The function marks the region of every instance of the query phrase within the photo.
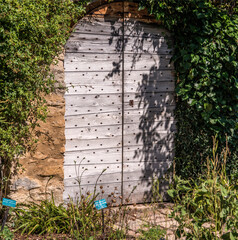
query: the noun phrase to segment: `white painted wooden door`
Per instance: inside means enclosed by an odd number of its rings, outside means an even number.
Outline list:
[[[96,192],[100,193],[99,198],[106,198],[110,200],[120,200],[122,196],[125,201],[136,202],[150,201],[152,176],[159,177],[163,176],[171,164],[173,155],[173,133],[175,129],[173,113],[174,107],[174,80],[172,66],[169,62],[171,57],[169,49],[164,37],[164,30],[159,27],[150,23],[146,23],[141,19],[126,18],[125,5],[121,4],[121,11],[117,12],[116,16],[108,16],[96,14],[83,18],[77,25],[66,45],[65,64],[65,80],[68,90],[65,95],[66,106],[65,121],[66,128],[65,132],[66,138],[64,171],[65,177],[64,181],[65,185],[64,197],[65,201],[70,197],[76,198],[83,194],[93,193],[96,185]]]
[[[133,202],[142,202],[151,200],[151,194],[152,182],[164,176],[171,165],[173,156],[173,136],[175,129],[175,125],[173,111],[175,106],[174,99],[174,84],[173,67],[170,63],[171,55],[171,51],[168,46],[165,36],[169,36],[168,32],[156,24],[142,22],[140,19],[133,19],[129,18],[124,21],[125,30],[124,43],[125,41],[124,62],[124,122],[123,127],[124,131],[123,136],[123,191],[124,199],[127,203],[127,198]],[[160,187],[163,193],[169,185],[161,183]]]

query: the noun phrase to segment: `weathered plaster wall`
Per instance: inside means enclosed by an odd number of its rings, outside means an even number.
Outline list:
[[[64,80],[63,57],[63,53],[59,58],[58,66],[52,66],[52,71],[55,77],[57,87],[55,92],[46,97],[48,109],[49,112],[46,121],[41,123],[41,127],[36,130],[36,133],[38,140],[35,151],[27,153],[26,156],[20,159],[20,163],[22,164],[24,170],[12,180],[11,195],[10,197],[18,202],[22,202],[34,200],[34,201],[46,199],[46,197],[50,198],[51,192],[53,192],[56,203],[62,202],[63,186],[64,188],[63,181],[64,177],[63,172],[64,150],[65,139],[64,132],[65,126],[64,115],[65,111],[64,94]]]

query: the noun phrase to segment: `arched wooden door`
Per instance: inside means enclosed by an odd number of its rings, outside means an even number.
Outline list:
[[[65,157],[64,168],[65,182],[64,200],[70,197],[78,197],[82,194],[92,193],[96,184],[97,190],[100,194],[98,198],[114,198],[121,199],[121,195],[125,201],[136,202],[150,201],[151,194],[152,178],[158,179],[163,176],[172,163],[173,153],[173,133],[175,129],[173,111],[175,107],[174,98],[174,86],[173,67],[170,63],[171,52],[165,39],[166,31],[146,15],[146,11],[138,12],[136,3],[119,2],[102,6],[79,21],[65,48],[65,80],[68,90],[65,95],[66,105],[65,121],[66,127],[65,132],[66,136]]]

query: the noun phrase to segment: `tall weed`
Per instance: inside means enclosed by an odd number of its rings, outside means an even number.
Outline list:
[[[223,239],[238,239],[238,185],[237,176],[230,177],[228,178],[226,174],[226,163],[229,152],[228,145],[219,156],[217,153],[218,143],[214,137],[213,148],[213,157],[207,159],[207,172],[197,180],[184,180],[177,176],[174,178],[174,187],[167,192],[175,202],[174,210],[171,215],[177,221],[179,225],[176,232],[176,236],[179,238],[191,239],[202,239],[206,240]]]
[[[118,216],[118,213],[110,208],[105,211],[105,230],[102,226],[101,212],[96,210],[93,204],[94,200],[89,194],[87,197],[83,197],[75,203],[71,199],[67,206],[60,204],[59,206],[55,205],[53,195],[51,200],[44,200],[39,204],[32,202],[32,203],[23,205],[15,210],[16,215],[15,220],[15,229],[23,234],[23,233],[30,234],[37,234],[41,235],[46,234],[70,234],[75,239],[100,239],[104,237],[108,239],[124,239],[124,233],[120,229],[116,229],[114,225]]]

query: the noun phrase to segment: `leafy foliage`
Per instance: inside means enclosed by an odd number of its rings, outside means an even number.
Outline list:
[[[201,173],[204,166],[203,161],[211,152],[212,146],[212,141],[206,140],[218,134],[221,142],[221,148],[225,146],[227,136],[232,155],[231,159],[227,163],[227,169],[229,173],[237,171],[238,167],[238,77],[238,33],[237,29],[238,23],[238,9],[236,1],[187,0],[175,1],[177,0],[148,0],[146,1],[141,1],[141,7],[147,7],[151,13],[161,20],[166,28],[173,34],[174,44],[174,55],[172,59],[174,63],[177,75],[177,82],[176,91],[178,98],[176,116],[178,123],[177,127],[176,146],[176,169],[178,174],[187,178],[192,177],[196,177]]]
[[[227,177],[226,172],[226,158],[228,153],[228,149],[227,147],[219,157],[217,153],[217,143],[214,143],[213,152],[213,158],[207,160],[207,173],[205,177],[200,177],[197,181],[193,180],[184,180],[179,177],[175,177],[174,182],[174,187],[167,192],[174,199],[175,203],[174,209],[171,215],[179,224],[176,233],[177,237],[181,238],[190,239],[237,239],[238,237],[238,197],[237,178],[232,180]]]
[[[147,225],[143,227],[147,227],[147,230],[141,229],[139,229],[139,231],[141,234],[142,235],[138,238],[141,240],[164,240],[166,239],[162,237],[165,237],[166,231],[162,229],[159,225],[157,226],[153,226]]]
[[[54,63],[54,58],[60,53],[73,25],[84,12],[83,4],[87,1],[82,1],[76,4],[69,0],[38,0],[34,1],[28,0],[0,0],[0,104],[0,144],[1,174],[0,179],[1,190],[6,188],[10,175],[9,169],[14,162],[17,167],[17,157],[25,153],[31,147],[34,142],[32,138],[32,132],[37,125],[39,120],[44,120],[46,116],[46,109],[44,105],[44,95],[52,91],[54,87],[54,83],[53,78],[50,74],[50,64]]]

